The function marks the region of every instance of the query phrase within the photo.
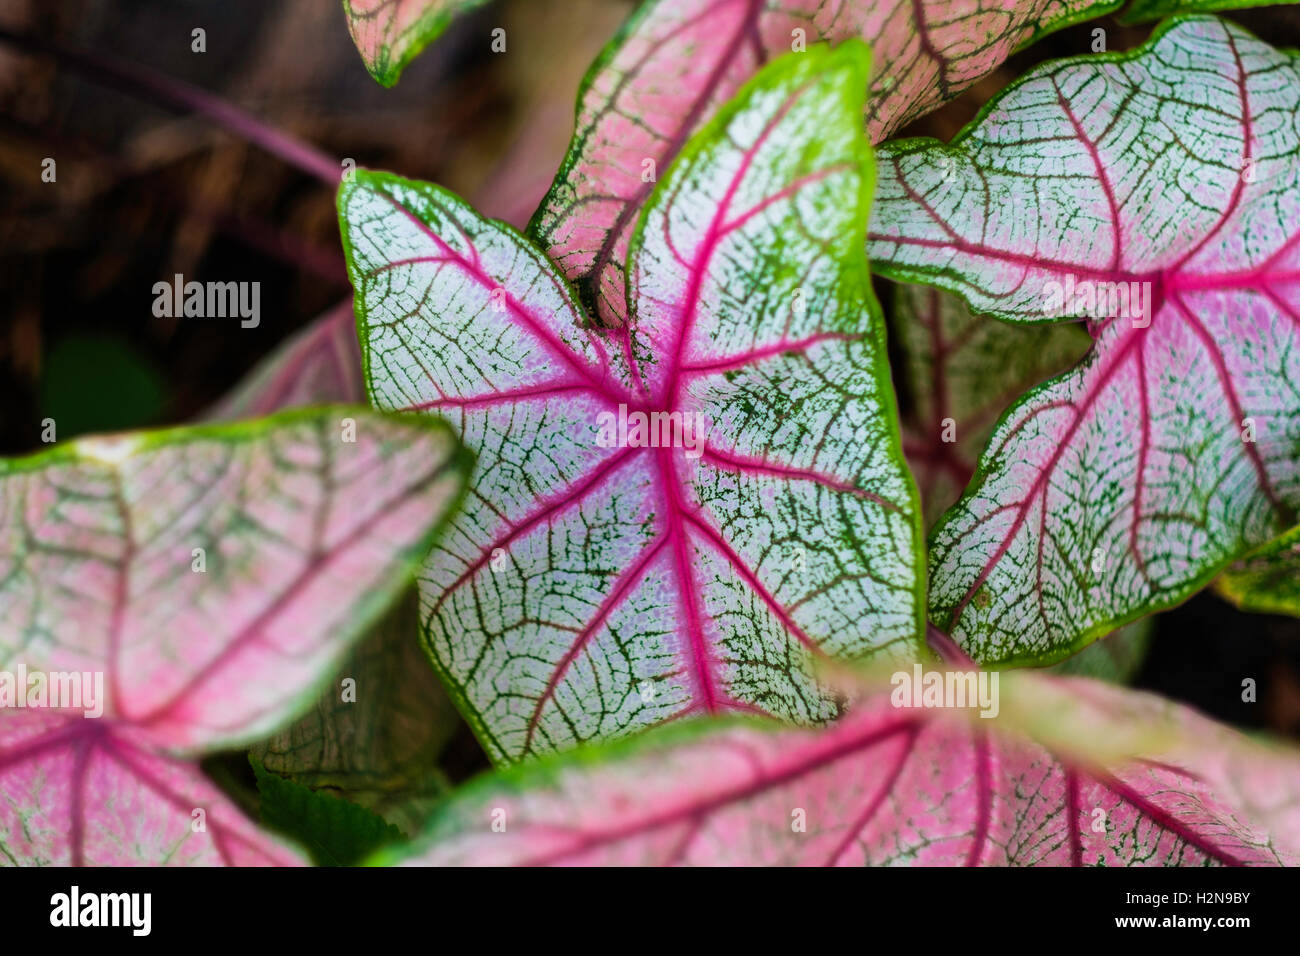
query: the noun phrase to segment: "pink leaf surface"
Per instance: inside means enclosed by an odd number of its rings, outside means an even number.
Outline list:
[[[999,423],[967,493],[932,532],[930,616],[978,660],[1006,664],[1056,661],[1124,622],[1183,601],[1231,561],[1294,524],[1300,499],[1300,187],[1300,72],[1295,55],[1275,50],[1239,28],[1212,17],[1170,20],[1140,51],[1045,64],[996,98],[951,147],[917,139],[884,147],[869,250],[879,269],[894,277],[931,283],[961,294],[973,308],[1018,323],[1059,321],[1058,301],[1073,282],[1076,306],[1089,307],[1083,291],[1149,293],[1149,307],[1124,310],[1119,300],[1089,315],[1095,345],[1080,366],[1025,395]]]
[[[576,132],[570,152],[530,229],[605,325],[622,325],[628,314],[623,267],[638,213],[659,179],[687,141],[766,62],[792,50],[798,41],[865,39],[871,46],[875,66],[865,110],[867,130],[874,142],[952,97],[1001,64],[1013,49],[1043,33],[1116,8],[1119,3],[1076,0],[903,0],[654,0],[644,3],[591,69],[580,93]]]
[[[1294,863],[1299,830],[1300,760],[1294,752],[1268,750],[1182,707],[1090,681],[1053,679],[1024,674],[1002,684],[1002,703],[1027,689],[1033,692],[1016,720],[967,718],[945,711],[894,707],[887,692],[870,697],[827,731],[779,730],[751,723],[703,722],[489,776],[464,790],[434,815],[425,836],[414,847],[384,853],[379,861],[424,865],[1169,865],[1266,865]],[[1054,752],[1055,740],[1115,739],[1135,728],[1159,728],[1162,750],[1146,754]],[[1051,734],[1034,735],[1025,714],[1040,710],[1051,715]]]
[[[232,392],[221,399],[205,416],[208,420],[221,421],[264,416],[282,408],[363,401],[365,397],[352,303],[348,300],[324,314],[263,359]]]
[[[390,87],[394,85],[409,62],[446,29],[457,15],[481,5],[487,0],[344,0],[343,5],[349,29],[368,71],[380,84]]]
[[[334,407],[239,424],[84,439],[28,459],[0,463],[0,853],[26,862],[160,863],[158,838],[190,832],[190,808],[213,805],[224,823],[177,854],[190,862],[241,861],[244,851],[223,839],[244,840],[229,807],[193,765],[169,756],[237,745],[263,736],[308,707],[349,646],[399,592],[463,488],[471,461],[446,427],[435,421],[394,419],[361,409]],[[95,701],[30,697],[33,675],[51,689],[57,675],[77,673]],[[273,840],[260,851],[270,862],[277,854]],[[159,821],[168,811],[181,814],[168,824]]]
[[[444,189],[364,171],[340,190],[340,215],[362,330],[368,387],[378,408],[426,410],[451,420],[480,461],[467,505],[420,575],[426,646],[493,759],[506,760],[626,733],[691,714],[757,710],[805,723],[828,719],[838,708],[810,671],[816,656],[915,656],[921,643],[920,529],[914,491],[901,460],[880,317],[861,250],[870,191],[869,153],[859,128],[866,69],[866,49],[855,43],[831,54],[821,47],[774,64],[689,147],[648,207],[631,256],[637,313],[620,331],[591,327],[551,264],[510,228],[484,219]],[[654,448],[618,440],[601,427],[638,412],[705,424],[693,452],[680,430]]]
[[[47,710],[0,713],[0,862],[16,865],[129,866],[133,865],[222,866],[304,865],[307,860],[297,850],[258,829],[201,771],[193,761],[162,755],[151,741],[137,739],[131,728]]]

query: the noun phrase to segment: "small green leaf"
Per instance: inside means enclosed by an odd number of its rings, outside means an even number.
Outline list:
[[[256,759],[250,758],[256,777],[261,798],[260,816],[264,825],[294,839],[309,850],[314,861],[320,866],[350,866],[381,847],[403,840],[402,832],[381,817],[363,807],[327,793],[316,791],[267,771]]]
[[[1254,612],[1300,616],[1300,525],[1269,542],[1226,571],[1216,582],[1214,590],[1243,610]]]

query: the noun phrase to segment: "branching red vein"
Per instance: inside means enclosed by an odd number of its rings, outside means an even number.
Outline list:
[[[760,150],[799,98],[815,80],[809,79],[804,85],[792,92],[776,111],[768,118],[758,136],[742,153],[738,169],[733,173],[732,177],[695,255],[695,263],[690,275],[687,289],[675,323],[678,329],[675,345],[672,350],[672,362],[664,393],[665,405],[675,407],[679,378],[684,362],[686,345],[693,331],[702,296],[704,280],[708,272],[716,248],[725,234],[723,227],[732,202]]]
[[[745,457],[730,451],[724,452],[710,446],[703,450],[701,458],[728,471],[770,475],[790,481],[807,481],[815,483],[837,492],[851,494],[873,502],[892,512],[901,513],[901,507],[895,503],[846,481],[809,469],[801,469]]]
[[[584,478],[543,502],[540,507],[519,521],[513,523],[507,533],[487,546],[475,561],[471,562],[456,580],[446,588],[430,610],[430,615],[437,613],[447,598],[485,566],[495,552],[506,549],[513,542],[542,523],[583,500],[590,491],[604,483],[614,471],[638,456],[639,449],[625,449],[603,461]]]
[[[195,690],[244,650],[245,646],[262,638],[266,627],[305,590],[309,587],[323,567],[371,533],[370,522],[362,521],[339,540],[328,555],[316,556],[309,560],[288,585],[252,620],[222,646],[220,652],[195,672],[167,699],[144,714],[129,718],[131,722],[144,726],[156,723],[164,719],[185,702]],[[451,466],[444,461],[431,471],[405,487],[379,510],[396,509],[432,486]]]
[[[699,816],[705,816],[729,804],[743,801],[757,794],[793,781],[809,773],[865,750],[908,730],[919,722],[914,718],[906,718],[875,729],[861,738],[851,738],[826,751],[814,753],[773,774],[757,768],[753,780],[725,790],[696,804],[675,807],[655,816],[623,826],[586,834],[570,846],[530,860],[524,866],[544,866],[643,833]]]
[[[515,297],[507,292],[504,297],[507,307],[523,327],[541,343],[554,356],[567,364],[595,390],[614,403],[633,400],[630,394],[615,387],[608,374],[608,357],[598,339],[588,338],[596,347],[602,371],[598,374],[534,315]],[[490,292],[501,287],[494,278],[486,274],[478,263],[469,261],[450,246],[426,224],[386,190],[376,188],[376,192],[438,247],[442,254],[468,274],[484,289]]]

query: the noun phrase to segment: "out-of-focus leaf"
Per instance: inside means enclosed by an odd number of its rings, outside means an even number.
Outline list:
[[[904,446],[909,465],[919,485],[927,523],[932,523],[959,498],[974,473],[974,465],[1000,417],[1023,391],[1068,368],[1086,353],[1091,340],[1084,328],[1075,323],[1020,329],[987,317],[975,316],[958,297],[928,286],[899,285],[894,298],[895,313],[894,334],[905,359],[905,380],[911,408],[904,421]]]
[[[378,82],[387,87],[394,85],[407,65],[430,43],[440,36],[458,15],[484,4],[488,0],[343,0],[343,7],[351,33],[368,71]]]
[[[1022,672],[1003,676],[1000,715],[991,719],[891,704],[902,684],[857,703],[847,717],[824,731],[776,729],[770,724],[707,721],[651,732],[636,739],[551,757],[482,778],[442,807],[415,845],[384,852],[376,862],[418,865],[1130,865],[1294,865],[1300,845],[1300,755],[1263,746],[1163,699],[1079,678],[1053,678]]]
[[[1300,616],[1300,525],[1261,547],[1240,562],[1228,568],[1216,581],[1215,588],[1219,594],[1246,611]]]
[[[1093,678],[1115,684],[1126,684],[1136,675],[1145,660],[1153,629],[1153,618],[1143,618],[1122,628],[1103,639],[1090,644],[1080,652],[1048,668],[1051,673]]]
[[[270,771],[316,790],[328,790],[376,812],[409,834],[415,832],[446,787],[437,762],[450,738],[461,725],[459,714],[420,646],[417,595],[409,593],[358,644],[311,712],[250,752]]]
[[[41,417],[53,419],[57,438],[64,441],[88,433],[148,427],[160,420],[167,403],[167,385],[159,371],[126,342],[109,336],[76,334],[58,340],[45,359],[40,385]]]
[[[285,834],[307,849],[316,863],[323,866],[353,866],[378,849],[403,840],[401,831],[370,810],[328,793],[317,792],[296,782],[267,771],[258,761],[252,760],[260,797],[261,822],[268,828]]]
[[[127,865],[170,862],[243,864],[292,861],[295,853],[257,832],[190,762],[176,757],[232,746],[263,736],[303,711],[349,646],[402,589],[463,491],[472,459],[442,421],[380,415],[365,409],[330,407],[242,423],[83,439],[30,458],[0,462],[0,856],[18,863]]]
[[[259,362],[234,390],[222,398],[204,417],[210,420],[221,421],[263,416],[284,408],[363,401],[365,394],[360,369],[360,357],[351,302],[347,301],[329,311],[283,343]]]

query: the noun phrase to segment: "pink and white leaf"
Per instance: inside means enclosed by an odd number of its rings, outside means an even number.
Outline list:
[[[972,308],[1016,324],[1062,321],[1061,309],[1086,312],[1095,344],[1081,366],[1027,393],[998,425],[965,496],[932,532],[930,616],[976,659],[1003,664],[1057,661],[1129,619],[1179,603],[1237,557],[1295,524],[1300,493],[1300,216],[1300,61],[1223,20],[1192,16],[1169,21],[1138,52],[1044,64],[1005,92],[949,147],[918,139],[884,147],[869,249],[876,266],[893,277],[930,283],[962,295]]]
[[[0,776],[0,850],[23,862],[162,862],[164,847],[147,839],[173,839],[181,861],[232,862],[282,855],[275,841],[257,842],[196,766],[175,756],[240,744],[263,736],[308,708],[350,645],[399,592],[463,489],[471,460],[445,426],[432,420],[399,420],[362,409],[330,407],[238,424],[83,439],[28,459],[0,462]],[[221,824],[183,845],[177,834],[191,833],[191,809],[211,806]],[[77,697],[53,697],[56,678]],[[42,820],[39,839],[30,821]]]
[[[766,63],[805,44],[861,38],[872,46],[874,67],[865,109],[867,131],[874,143],[954,96],[1001,64],[1014,49],[1051,30],[1115,9],[1120,3],[1090,0],[1011,0],[975,3],[964,0],[846,0],[650,0],[642,5],[592,68],[580,92],[576,132],[567,158],[533,222],[532,232],[604,325],[625,323],[631,305],[625,298],[624,262],[641,207],[688,140]]]
[[[458,15],[484,4],[487,0],[344,0],[343,5],[349,29],[368,71],[382,85],[390,87],[394,85],[407,65],[431,42],[441,35]]]
[[[258,417],[289,407],[361,402],[365,397],[352,305],[350,299],[316,319],[260,361],[248,375],[203,416],[208,420],[219,421]]]
[[[425,835],[413,847],[384,853],[381,862],[414,865],[947,865],[1018,866],[1055,865],[1270,865],[1295,863],[1299,828],[1294,809],[1300,789],[1300,756],[1269,751],[1188,710],[1155,698],[1080,679],[1021,678],[1036,685],[1032,706],[1056,702],[1052,731],[1075,741],[1160,726],[1164,749],[1153,754],[1063,755],[1024,731],[1017,720],[968,718],[946,711],[894,707],[888,691],[868,698],[830,729],[809,732],[744,722],[703,722],[489,776],[465,789],[433,816]],[[1002,701],[1016,691],[1005,681]]]
[[[264,866],[306,865],[302,853],[256,827],[191,761],[159,754],[151,741],[137,739],[131,729],[55,711],[26,710],[0,714],[0,860],[16,865],[167,866]]]
[[[363,351],[371,399],[379,408],[428,410],[451,420],[480,462],[466,506],[419,576],[427,647],[493,759],[508,760],[616,736],[691,714],[757,710],[807,724],[833,717],[838,705],[811,674],[816,657],[913,656],[921,644],[920,517],[900,453],[879,314],[860,249],[870,193],[870,160],[859,127],[866,68],[866,49],[851,44],[832,54],[820,47],[773,65],[691,145],[650,203],[632,257],[637,306],[631,324],[612,331],[589,323],[554,267],[520,236],[437,187],[364,171],[340,191],[340,217],[364,332]],[[683,424],[654,447],[624,441],[606,428],[637,413]]]

